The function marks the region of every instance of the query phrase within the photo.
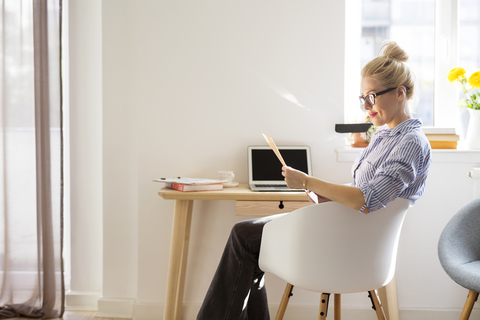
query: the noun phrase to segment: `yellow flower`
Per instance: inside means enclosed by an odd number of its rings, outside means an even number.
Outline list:
[[[463,91],[464,98],[460,100],[460,105],[464,105],[468,108],[476,110],[480,110],[480,71],[475,72],[470,76],[468,80],[465,76],[466,72],[463,68],[454,68],[449,72],[447,77],[450,82],[457,81],[461,84]]]
[[[466,73],[466,71],[462,68],[454,68],[449,72],[447,77],[450,82],[456,81],[457,80],[461,78],[464,78],[464,76]]]
[[[480,90],[480,71],[476,71],[478,72],[473,73],[468,80],[469,84],[474,88],[479,88]]]

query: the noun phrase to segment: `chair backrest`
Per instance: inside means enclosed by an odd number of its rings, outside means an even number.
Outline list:
[[[464,287],[480,293],[480,271],[478,271],[480,267],[480,198],[474,200],[465,206],[451,218],[445,227],[439,239],[438,248],[438,255],[442,266],[447,274],[455,281]]]
[[[394,275],[398,244],[401,229],[410,201],[398,198],[390,203],[384,208],[367,214],[363,214],[355,210],[335,202],[324,203],[299,209],[266,224],[263,231],[259,262],[260,267],[263,271],[272,273],[294,285],[311,291],[333,293],[346,293],[367,291],[379,288],[389,283]]]

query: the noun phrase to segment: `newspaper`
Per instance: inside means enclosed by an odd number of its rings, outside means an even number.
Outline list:
[[[272,138],[262,133],[267,142],[276,155],[279,160],[282,164],[283,166],[287,166],[281,154]],[[305,190],[306,195],[315,203],[318,203],[318,196],[313,192],[309,190]]]

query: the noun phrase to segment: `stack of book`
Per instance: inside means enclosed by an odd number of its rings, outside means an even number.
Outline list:
[[[424,127],[423,130],[429,141],[432,149],[457,149],[457,144],[460,139],[456,132],[455,128],[442,128],[428,127]]]
[[[223,182],[226,181],[208,179],[186,178],[161,178],[152,180],[156,182],[161,182],[165,183],[165,187],[168,188],[184,192],[203,191],[223,191]]]

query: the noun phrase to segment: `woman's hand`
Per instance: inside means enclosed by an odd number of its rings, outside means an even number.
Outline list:
[[[305,188],[304,184],[307,180],[309,176],[306,174],[300,171],[287,166],[283,166],[282,169],[282,174],[285,178],[286,183],[289,188],[294,189],[303,189]]]
[[[282,166],[282,174],[285,178],[287,186],[293,189],[304,189],[312,191],[324,198],[323,201],[319,200],[319,202],[334,201],[348,206],[356,210],[360,210],[366,203],[362,191],[357,187],[350,186],[332,183],[310,176],[302,172],[287,166]],[[364,208],[363,212],[368,214],[368,208]]]

